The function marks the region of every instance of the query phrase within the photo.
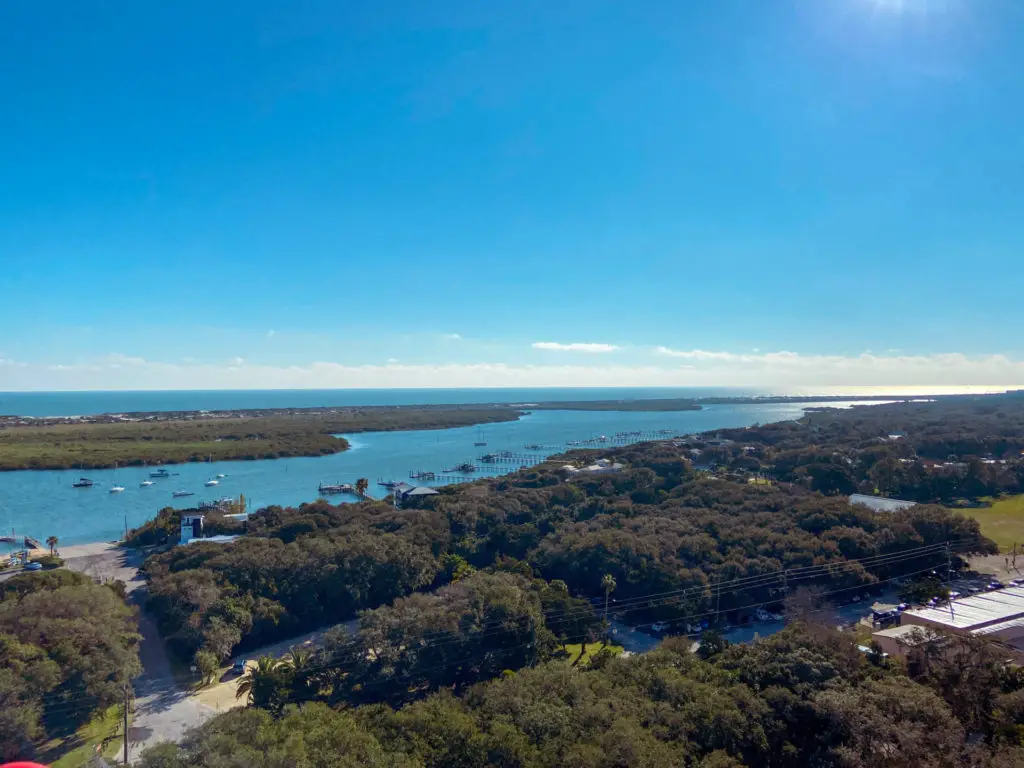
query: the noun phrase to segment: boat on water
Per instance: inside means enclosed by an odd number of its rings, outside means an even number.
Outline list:
[[[533,451],[540,451],[544,449],[544,446],[537,444],[528,444],[524,446],[524,450]]]
[[[203,484],[207,487],[217,486],[220,482],[216,479],[210,479]]]
[[[474,446],[477,447],[485,447],[487,446],[487,442],[483,441],[476,441],[478,442],[474,442]]]
[[[172,497],[176,498],[187,497],[195,495],[193,492],[185,490],[180,490],[172,492]]]
[[[116,493],[120,493],[125,491],[125,487],[120,485],[115,484],[109,489],[109,493],[113,494]]]
[[[475,472],[478,468],[476,466],[467,462],[466,463],[462,463],[444,471],[448,473],[464,473],[466,474]]]
[[[399,483],[396,481],[378,481],[377,485],[386,488],[390,490],[395,488]]]
[[[82,477],[78,480],[72,483],[72,487],[79,488],[86,488],[93,487],[94,483],[87,478]]]
[[[155,483],[151,480],[144,480],[139,483],[140,487],[148,487],[153,485]]]
[[[218,473],[216,476],[217,479],[222,479],[226,477],[226,474],[222,473]]]
[[[171,476],[167,469],[160,469],[149,473],[150,478],[167,478]]]

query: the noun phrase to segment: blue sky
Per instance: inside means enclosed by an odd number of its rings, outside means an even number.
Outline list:
[[[1024,279],[1024,4],[1013,0],[696,0],[692,2],[331,2],[161,3],[146,1],[64,2],[0,4],[0,84],[5,152],[0,160],[0,389],[264,386],[675,385],[895,386],[1024,385],[1024,354],[1017,303]]]

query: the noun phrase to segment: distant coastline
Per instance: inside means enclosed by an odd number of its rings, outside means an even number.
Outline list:
[[[0,471],[71,469],[82,470],[209,461],[250,460],[323,456],[348,450],[349,444],[339,433],[438,430],[513,421],[532,410],[652,412],[700,411],[708,406],[724,405],[824,403],[850,401],[849,395],[828,397],[798,396],[668,398],[629,398],[598,400],[566,400],[538,402],[287,408],[127,412],[58,417],[0,416]],[[911,398],[875,395],[857,398],[860,402],[883,402]]]
[[[70,469],[101,469],[122,466],[158,465],[208,461],[251,460],[323,456],[348,450],[349,444],[339,433],[444,429],[518,420],[521,411],[505,406],[398,406],[394,407],[286,409],[101,414],[81,417],[0,417],[0,471]]]

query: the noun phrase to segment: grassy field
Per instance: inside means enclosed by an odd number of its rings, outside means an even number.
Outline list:
[[[1002,551],[1009,551],[1015,543],[1019,546],[1024,545],[1024,495],[1017,495],[990,500],[990,507],[959,510],[966,516],[972,517],[980,522],[982,534],[996,542]]]
[[[590,661],[597,653],[606,648],[616,655],[621,654],[624,650],[622,646],[614,645],[605,645],[601,643],[588,643],[585,655],[580,659],[582,648],[582,644],[567,644],[564,649],[569,653],[568,660],[580,667],[585,667],[589,665]]]
[[[51,768],[80,768],[89,764],[90,760],[97,752],[99,746],[103,756],[109,758],[119,755],[123,744],[123,724],[119,716],[119,707],[113,706],[95,719],[80,728],[76,733],[64,738],[51,740],[40,749],[44,760]]]
[[[284,414],[242,415],[214,418],[199,414],[181,414],[177,417],[105,423],[65,423],[0,427],[0,470],[38,469],[105,468],[120,465],[157,465],[212,460],[247,460],[326,455],[346,450],[348,443],[332,434],[377,431],[440,429],[515,420],[520,413],[510,407],[449,407],[359,408],[334,411],[297,411]]]

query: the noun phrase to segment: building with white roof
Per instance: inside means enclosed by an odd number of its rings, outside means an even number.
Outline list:
[[[913,609],[904,612],[901,617],[901,628],[918,627],[938,633],[981,637],[982,636],[997,640],[1015,654],[1018,660],[1024,661],[1024,587],[1010,587],[953,600],[943,607]]]
[[[864,494],[853,494],[849,496],[849,505],[859,504],[866,506],[876,512],[895,512],[910,508],[916,505],[916,502],[868,495]]]

